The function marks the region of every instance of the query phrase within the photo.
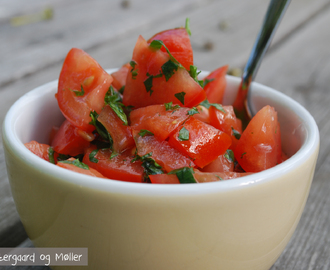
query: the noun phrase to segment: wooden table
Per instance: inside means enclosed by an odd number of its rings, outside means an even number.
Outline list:
[[[117,67],[130,60],[133,48],[139,34],[147,38],[158,31],[184,25],[185,18],[190,17],[192,34],[191,39],[196,67],[203,70],[212,70],[227,63],[232,68],[242,68],[248,56],[268,5],[268,1],[260,0],[172,0],[166,1],[144,0],[135,1],[39,0],[30,1],[18,0],[0,0],[0,123],[13,102],[25,93],[40,85],[57,78],[64,58],[71,47],[83,48],[105,68]],[[293,0],[277,32],[273,43],[255,80],[272,87],[289,95],[306,107],[314,117],[320,129],[321,145],[315,176],[307,203],[298,227],[286,249],[271,269],[330,269],[330,154],[330,123],[328,116],[330,112],[330,97],[328,93],[330,86],[330,0]],[[2,140],[0,140],[0,247],[25,246],[32,246],[19,219],[11,194],[5,167]],[[41,17],[46,8],[52,17],[48,19]],[[33,269],[49,269],[46,267],[36,267]],[[32,269],[27,266],[19,269]]]

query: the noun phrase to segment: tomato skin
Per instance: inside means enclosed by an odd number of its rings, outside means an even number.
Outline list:
[[[208,75],[204,80],[204,81],[208,80],[212,80],[205,85],[204,89],[206,93],[208,101],[211,103],[217,103],[222,104],[226,86],[226,76],[228,68],[228,64],[215,70]]]
[[[180,182],[178,178],[175,174],[158,174],[154,175],[149,175],[150,180],[152,184],[180,184]]]
[[[166,111],[165,105],[151,105],[146,107],[140,108],[132,111],[130,115],[131,123],[132,128],[138,131],[144,129],[148,130],[154,134],[159,140],[163,140],[167,139],[170,134],[174,132],[177,127],[186,120],[190,116],[187,114],[190,108],[184,108],[182,107],[175,110],[170,110]]]
[[[63,162],[58,162],[56,165],[63,168],[79,173],[81,173],[87,175],[93,176],[101,178],[107,178],[100,173],[94,169],[89,167],[89,169],[86,169],[80,168],[72,164],[68,164]],[[68,161],[73,161],[76,159],[72,158],[69,158]]]
[[[112,84],[114,88],[118,90],[122,88],[122,87],[126,85],[126,81],[127,75],[131,69],[131,67],[129,63],[125,63],[118,71],[112,73],[111,75],[113,79]]]
[[[26,148],[39,157],[49,162],[50,161],[49,156],[49,150],[50,146],[46,144],[42,144],[35,141],[31,141],[29,142],[24,144]],[[58,154],[56,153],[54,153],[54,158],[55,162],[56,162]]]
[[[207,97],[202,87],[191,77],[186,69],[180,68],[166,81],[165,76],[152,79],[152,91],[147,92],[144,82],[150,77],[147,74],[155,76],[160,73],[162,65],[169,60],[168,54],[160,50],[155,50],[149,47],[148,43],[140,36],[135,46],[133,53],[133,61],[135,61],[136,65],[134,70],[137,71],[137,75],[133,79],[132,72],[128,72],[125,89],[123,96],[123,102],[126,106],[131,105],[137,108],[155,104],[162,104],[171,102],[179,104],[181,106],[191,107],[197,105]],[[184,100],[184,104],[174,95],[182,92],[185,92]]]
[[[225,113],[217,109],[213,106],[210,106],[209,110],[210,120],[210,124],[218,129],[222,130],[222,131],[231,136],[232,142],[232,146],[229,148],[234,150],[238,142],[238,140],[235,136],[233,130],[233,129],[237,131],[241,134],[242,132],[242,127],[241,120],[237,118],[236,117],[234,110],[232,106],[223,106],[223,109],[227,112]]]
[[[176,130],[174,134],[170,135],[169,140],[170,145],[171,145],[185,155],[189,156],[194,162],[198,166],[202,168],[214,160],[220,155],[224,154],[230,145],[231,144],[231,140],[230,136],[223,132],[217,129],[212,126],[198,120],[192,117],[190,117],[185,123]],[[179,133],[182,127],[185,127],[189,132],[189,140],[183,141],[179,139]]]
[[[85,149],[90,146],[90,142],[86,140],[81,136],[79,134],[79,129],[73,125],[67,120],[65,120],[62,124],[52,140],[51,145],[54,149],[55,152],[60,153],[65,155],[76,156],[76,155],[84,153]]]
[[[272,167],[281,162],[281,136],[279,124],[277,120],[277,114],[274,108],[267,105],[260,110],[252,119],[242,134],[234,151],[235,157],[238,162],[243,169],[248,172],[258,172]]]
[[[171,53],[176,60],[180,63],[188,70],[190,69],[190,65],[193,65],[193,51],[191,45],[190,38],[185,28],[181,27],[182,28],[169,29],[156,34],[148,40],[148,45],[154,40],[162,40],[165,45]],[[165,48],[163,47],[160,49],[164,52],[166,52]]]
[[[96,147],[92,147],[87,150],[85,156],[84,154],[83,162],[92,168],[96,170],[106,177],[110,179],[125,181],[130,182],[142,182],[143,169],[140,160],[132,163],[133,155],[130,150],[124,152],[110,159],[112,153],[110,149],[100,149],[94,157],[99,161],[96,163],[94,163],[90,160],[89,156],[92,151],[96,149]]]
[[[164,168],[166,172],[170,172],[170,171],[184,167],[194,167],[195,165],[192,160],[187,157],[183,155],[177,150],[170,146],[167,141],[161,141],[156,139],[155,136],[140,136],[137,131],[133,131],[134,137],[135,138],[138,155],[142,156],[147,154],[152,153],[151,159],[152,158],[160,165]]]
[[[108,104],[102,110],[97,119],[104,126],[111,136],[113,141],[113,148],[117,153],[121,153],[126,150],[132,148],[135,144],[131,131],[131,127],[123,124],[123,122],[112,109]]]
[[[224,156],[226,155],[220,155],[213,161],[207,165],[202,169],[200,169],[204,172],[233,172],[234,170],[234,161],[231,161]]]
[[[92,110],[100,113],[104,103],[104,98],[113,80],[111,76],[90,56],[82,50],[74,48],[69,51],[66,57],[59,77],[57,98],[60,109],[65,117],[75,126],[82,130],[89,132],[94,131],[94,127],[88,123],[92,120],[89,115]],[[74,91],[81,92],[81,86],[84,90],[84,94],[78,97]]]

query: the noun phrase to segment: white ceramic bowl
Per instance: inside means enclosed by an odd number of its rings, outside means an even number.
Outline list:
[[[317,126],[311,115],[300,105],[290,98],[268,87],[254,83],[253,88],[253,96],[259,108],[266,104],[274,106],[278,112],[282,132],[283,148],[292,157],[283,163],[265,171],[238,179],[211,183],[178,185],[156,185],[106,180],[75,173],[55,166],[39,158],[26,149],[23,144],[33,139],[42,142],[47,142],[48,134],[53,125],[59,125],[63,119],[57,105],[54,95],[57,89],[57,80],[35,89],[22,97],[11,107],[5,119],[3,127],[3,138],[8,174],[13,195],[18,212],[30,239],[39,247],[87,247],[89,256],[88,269],[140,269],[147,270],[190,269],[242,269],[246,270],[269,269],[279,256],[293,234],[302,213],[309,191],[313,176],[319,148],[319,135]],[[224,103],[231,103],[235,95],[240,79],[228,76],[228,83]]]

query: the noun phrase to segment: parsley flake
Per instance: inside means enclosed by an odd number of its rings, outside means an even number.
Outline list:
[[[135,68],[137,64],[136,62],[132,60],[133,61],[129,61],[131,62],[129,63],[132,68],[131,71],[132,75],[132,79],[136,79],[137,74],[138,76],[138,72],[137,72],[138,70],[135,70]]]
[[[179,109],[180,107],[179,105],[175,105],[173,106],[172,100],[171,102],[163,104],[165,105],[166,112],[167,111],[169,111],[174,110],[172,111]]]
[[[59,161],[59,162],[73,165],[82,169],[89,170],[89,166],[82,162],[78,159],[73,159],[75,160],[67,160]]]
[[[51,163],[55,164],[54,153],[55,153],[53,147],[49,147],[48,150],[48,155],[50,163]]]
[[[202,71],[198,71],[197,67],[193,65],[190,65],[190,68],[189,73],[192,78],[193,78],[202,88],[204,83],[203,80],[198,80],[198,76],[201,72]]]
[[[95,155],[98,153],[98,149],[96,149],[92,151],[91,152],[89,155],[89,160],[94,163],[98,163],[98,159],[94,157],[96,156]]]
[[[161,68],[163,73],[165,77],[165,80],[168,81],[175,73],[175,71],[177,71],[179,67],[178,63],[173,62],[171,59],[164,63]]]
[[[190,20],[191,19],[187,18],[186,17],[185,28],[189,36],[191,36],[190,24]]]
[[[136,155],[134,159],[131,161],[132,163],[136,161],[142,161],[142,166],[144,170],[144,174],[143,178],[145,182],[150,181],[149,179],[149,175],[164,174],[164,171],[163,171],[161,166],[153,159],[151,158],[152,154],[152,152],[151,152],[142,156]]]
[[[124,125],[128,125],[128,122],[126,114],[124,112],[124,106],[121,102],[121,98],[119,93],[115,91],[113,87],[111,85],[105,96],[104,100],[106,105],[109,105],[111,108],[116,114],[124,124]]]
[[[213,79],[215,78],[208,79],[206,78],[203,83],[203,88],[209,83],[215,80]]]
[[[189,167],[184,167],[182,168],[173,170],[167,174],[176,174],[181,184],[193,183],[197,183],[193,175],[194,173],[193,169]]]
[[[184,96],[187,94],[185,92],[182,92],[174,94],[175,97],[183,104],[184,104]]]
[[[197,108],[195,107],[192,108],[187,112],[188,113],[186,114],[191,116],[195,114],[199,114],[199,112]]]
[[[72,90],[75,94],[77,96],[82,96],[86,93],[85,92],[82,85],[81,86],[81,90],[80,91],[76,90]]]
[[[221,104],[215,103],[210,103],[207,99],[205,100],[198,105],[200,105],[208,109],[211,107],[209,106],[212,106],[219,110],[220,111],[226,114],[228,113],[224,110],[224,109]]]
[[[226,153],[224,155],[225,158],[231,162],[234,162],[235,160],[234,153],[231,149],[227,149]]]
[[[139,133],[138,134],[142,137],[146,136],[147,135],[155,135],[150,131],[145,129],[141,129]]]
[[[111,136],[103,125],[97,119],[98,115],[95,111],[91,111],[90,114],[91,119],[92,117],[92,121],[88,124],[90,124],[96,127],[96,130],[98,134],[102,137],[102,139],[110,143],[110,147],[112,147],[113,143],[112,137]]]
[[[189,140],[189,130],[188,130],[184,127],[183,126],[179,132],[178,139],[181,141],[185,141]]]
[[[232,127],[231,128],[234,136],[238,141],[240,139],[241,135],[239,132]]]

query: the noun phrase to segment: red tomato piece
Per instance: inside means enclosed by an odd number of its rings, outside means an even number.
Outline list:
[[[85,131],[90,132],[94,130],[94,126],[88,124],[91,120],[89,113],[94,110],[99,114],[104,104],[104,98],[113,80],[111,76],[103,70],[101,66],[90,56],[82,50],[74,48],[69,51],[66,57],[59,77],[57,98],[60,109],[65,117],[75,126]]]
[[[226,86],[226,76],[228,68],[228,64],[215,70],[207,76],[204,80],[204,82],[209,81],[205,86],[204,89],[206,93],[208,101],[211,103],[217,103],[221,104],[222,103],[225,90]]]
[[[151,158],[152,158],[160,165],[164,168],[166,172],[170,172],[170,171],[184,167],[194,167],[195,165],[190,158],[186,157],[177,150],[170,146],[167,141],[160,141],[155,138],[155,136],[140,136],[137,131],[133,131],[134,137],[136,142],[136,146],[138,153],[138,155],[142,156],[151,152],[152,154]]]
[[[81,131],[67,120],[65,120],[62,124],[52,140],[51,145],[57,153],[60,153],[65,155],[76,156],[76,155],[84,153],[85,149],[89,147],[90,143],[89,141],[85,139],[80,135]]]
[[[279,124],[277,118],[277,112],[271,107],[267,105],[260,110],[252,119],[242,134],[234,151],[235,157],[238,162],[245,171],[250,172],[258,172],[272,167],[281,162],[281,136]]]
[[[155,175],[149,175],[150,180],[152,184],[180,184],[178,177],[174,174],[157,174]]]
[[[195,108],[197,108],[199,112],[198,114],[194,114],[193,117],[199,120],[208,124],[210,124],[210,120],[209,109],[206,108],[206,107],[199,105]]]
[[[234,150],[237,144],[238,140],[235,136],[234,133],[233,129],[240,133],[241,134],[242,133],[242,129],[241,120],[236,118],[236,116],[234,110],[232,106],[223,106],[223,109],[227,112],[225,113],[219,110],[213,106],[210,106],[209,110],[210,120],[210,124],[218,129],[222,130],[222,131],[231,136],[232,140],[232,144],[230,148]]]
[[[180,125],[190,116],[188,114],[189,108],[185,108],[181,107],[177,109],[166,111],[165,105],[151,105],[146,107],[140,108],[132,111],[130,115],[131,123],[132,128],[139,131],[145,129],[151,132],[160,140],[164,140]]]
[[[212,126],[191,117],[181,126],[177,129],[173,135],[170,135],[169,140],[170,145],[171,145],[185,155],[189,156],[194,162],[198,166],[202,168],[214,160],[220,155],[224,154],[230,145],[231,144],[231,140],[230,136],[223,132],[217,129]],[[184,140],[180,139],[179,133],[183,127],[189,132],[189,140]]]
[[[35,141],[30,141],[32,142],[26,143],[24,144],[26,148],[30,150],[33,153],[43,159],[49,162],[50,161],[49,156],[49,150],[50,146],[46,144],[42,144]],[[54,161],[56,162],[58,154],[56,153],[54,153]]]
[[[113,80],[112,84],[114,88],[118,90],[122,88],[122,87],[126,85],[126,81],[127,75],[131,69],[131,67],[129,63],[123,65],[119,70],[111,74]]]
[[[204,172],[233,172],[234,170],[234,161],[230,160],[223,155],[220,155],[213,161],[207,165],[201,170]]]
[[[131,127],[123,124],[123,122],[112,109],[109,105],[108,105],[103,108],[97,119],[104,126],[111,136],[113,141],[113,148],[118,154],[128,149],[132,148],[135,144],[131,131]]]
[[[203,89],[190,75],[186,69],[182,68],[178,68],[170,78],[166,81],[165,76],[157,77],[153,77],[152,82],[152,86],[147,88],[144,83],[151,75],[156,76],[160,74],[162,65],[169,60],[168,54],[160,50],[155,50],[149,47],[148,43],[140,36],[135,46],[133,53],[133,61],[135,61],[136,65],[133,71],[138,73],[134,77],[132,72],[128,74],[125,89],[123,96],[123,102],[126,106],[131,105],[137,108],[155,104],[162,104],[171,102],[179,104],[181,106],[191,107],[197,105],[207,97]],[[183,104],[175,95],[179,94],[184,92],[184,99]]]
[[[166,30],[156,34],[148,40],[149,45],[153,40],[162,40],[165,45],[171,53],[175,59],[179,62],[188,70],[190,69],[190,65],[193,65],[193,51],[191,45],[190,38],[185,28],[176,28],[174,29]],[[161,47],[162,52],[166,52],[165,48]]]
[[[227,172],[219,172],[207,173],[195,171],[194,176],[194,177],[198,183],[215,182],[219,181],[232,179],[241,177],[246,176],[251,174],[252,173],[247,173]]]
[[[101,178],[107,178],[100,173],[94,169],[87,166],[86,168],[82,168],[77,166],[73,164],[69,164],[64,162],[58,162],[57,165],[58,166],[75,172],[84,174]],[[74,158],[70,158],[66,161],[73,162],[76,160]]]
[[[98,160],[97,163],[92,162],[89,156],[94,149],[95,151],[95,147],[90,147],[86,152],[82,161],[90,167],[95,169],[99,172],[106,177],[111,179],[132,182],[142,182],[142,176],[144,171],[141,165],[140,161],[131,162],[133,159],[133,155],[130,150],[124,152],[116,156],[111,158],[112,151],[109,149],[100,149],[94,157],[94,158]]]

